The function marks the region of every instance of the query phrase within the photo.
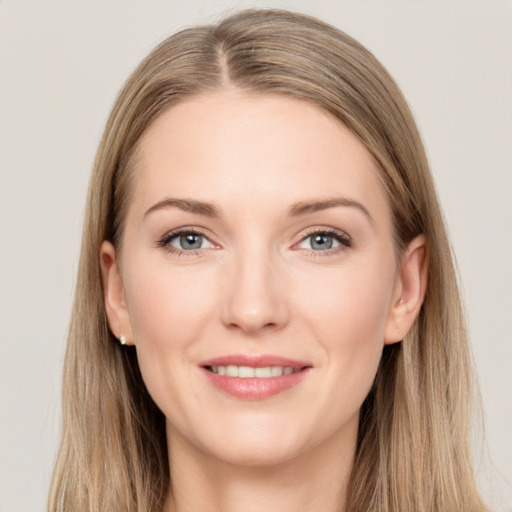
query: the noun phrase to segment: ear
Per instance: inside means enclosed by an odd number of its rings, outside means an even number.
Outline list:
[[[127,307],[122,278],[116,254],[116,250],[110,242],[104,241],[101,246],[100,251],[100,262],[102,275],[104,294],[104,301],[106,313],[110,329],[117,339],[122,335],[125,337],[127,345],[133,345],[133,334],[129,312]]]
[[[410,242],[401,261],[385,331],[384,344],[392,344],[402,340],[409,331],[418,315],[424,300],[426,291],[428,270],[428,252],[424,235],[419,235]]]

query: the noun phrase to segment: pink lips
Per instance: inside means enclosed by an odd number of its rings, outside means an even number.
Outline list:
[[[200,368],[212,384],[221,391],[234,397],[245,400],[263,400],[295,386],[305,377],[312,366],[310,363],[271,355],[254,356],[238,355],[229,355],[205,361],[200,364]],[[279,367],[292,369],[293,373],[270,377],[250,377],[242,378],[214,373],[211,368],[225,367],[229,366],[258,368]]]

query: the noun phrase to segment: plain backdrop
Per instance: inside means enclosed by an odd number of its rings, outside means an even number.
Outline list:
[[[240,7],[282,7],[313,14],[351,34],[372,50],[398,81],[410,103],[426,144],[457,256],[468,316],[474,356],[480,380],[486,427],[486,443],[476,451],[482,488],[496,511],[512,511],[512,117],[512,4],[511,0],[452,1],[263,1],[94,1],[0,0],[0,481],[0,512],[43,511],[58,437],[61,368],[76,273],[86,190],[94,154],[109,110],[118,91],[132,69],[155,44],[183,26],[211,21]]]

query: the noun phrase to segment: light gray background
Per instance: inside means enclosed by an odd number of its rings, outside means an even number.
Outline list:
[[[111,103],[129,72],[158,41],[183,26],[211,20],[233,8],[253,6],[283,7],[313,14],[341,28],[368,46],[396,77],[412,107],[425,140],[457,254],[485,410],[488,456],[484,447],[480,471],[482,487],[496,511],[512,510],[512,208],[512,4],[511,0],[452,1],[274,1],[270,2],[220,1],[46,1],[0,0],[0,453],[0,512],[42,511],[58,436],[61,365],[76,273],[85,194],[92,161]]]

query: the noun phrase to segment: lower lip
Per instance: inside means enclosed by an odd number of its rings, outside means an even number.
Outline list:
[[[296,373],[268,378],[244,378],[232,377],[216,374],[204,368],[201,369],[209,380],[216,388],[225,393],[236,398],[244,400],[263,400],[278,394],[299,384],[308,372],[309,368],[305,368]]]

